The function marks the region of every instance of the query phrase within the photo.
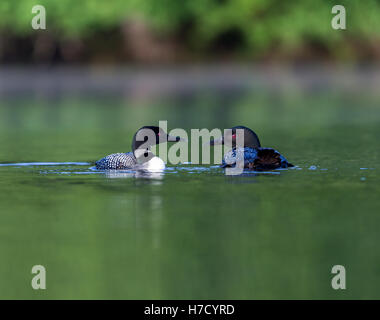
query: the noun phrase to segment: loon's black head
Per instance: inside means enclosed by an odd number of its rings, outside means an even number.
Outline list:
[[[244,126],[236,126],[230,129],[232,134],[225,134],[221,138],[213,140],[210,141],[210,145],[222,145],[227,144],[232,146],[232,148],[236,148],[236,143],[239,142],[239,137],[238,139],[237,136],[242,129],[244,140],[244,147],[254,148],[253,149],[261,147],[261,145],[258,137],[254,131]]]
[[[167,142],[177,142],[181,140],[180,137],[176,137],[168,135],[163,129],[157,126],[144,126],[137,131],[134,136],[132,142],[132,150],[134,151],[137,149],[149,149],[153,146],[160,143]]]

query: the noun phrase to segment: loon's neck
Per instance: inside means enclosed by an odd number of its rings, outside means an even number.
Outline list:
[[[132,151],[138,163],[144,163],[150,160],[155,156],[151,150],[149,149],[137,149]]]

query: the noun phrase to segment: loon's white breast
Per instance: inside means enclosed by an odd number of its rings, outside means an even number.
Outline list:
[[[165,165],[164,161],[160,158],[156,156],[154,156],[148,161],[140,165],[139,168],[144,169],[142,170],[156,171],[160,171],[165,169]]]

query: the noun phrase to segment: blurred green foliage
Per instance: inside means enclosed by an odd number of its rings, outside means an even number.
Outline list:
[[[380,0],[374,0],[333,0],[296,0],[292,1],[272,0],[167,0],[111,0],[107,1],[87,0],[78,1],[72,0],[59,1],[45,0],[1,0],[0,5],[0,31],[12,32],[17,35],[31,34],[35,32],[30,25],[32,17],[31,8],[37,4],[45,5],[47,15],[47,27],[59,39],[63,37],[85,37],[120,26],[123,22],[136,17],[145,21],[157,33],[172,36],[180,35],[180,40],[194,49],[213,49],[217,43],[248,52],[252,55],[279,49],[286,51],[312,44],[323,47],[323,49],[341,56],[349,53],[347,48],[360,45],[364,42],[370,46],[374,45],[380,37]],[[345,5],[347,15],[347,30],[333,30],[331,26],[332,7],[337,4]]]

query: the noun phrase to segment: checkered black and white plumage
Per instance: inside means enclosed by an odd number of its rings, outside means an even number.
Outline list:
[[[97,169],[101,170],[122,169],[131,169],[135,167],[137,163],[136,157],[134,156],[133,152],[130,152],[126,153],[119,153],[111,154],[99,160],[95,163]]]

